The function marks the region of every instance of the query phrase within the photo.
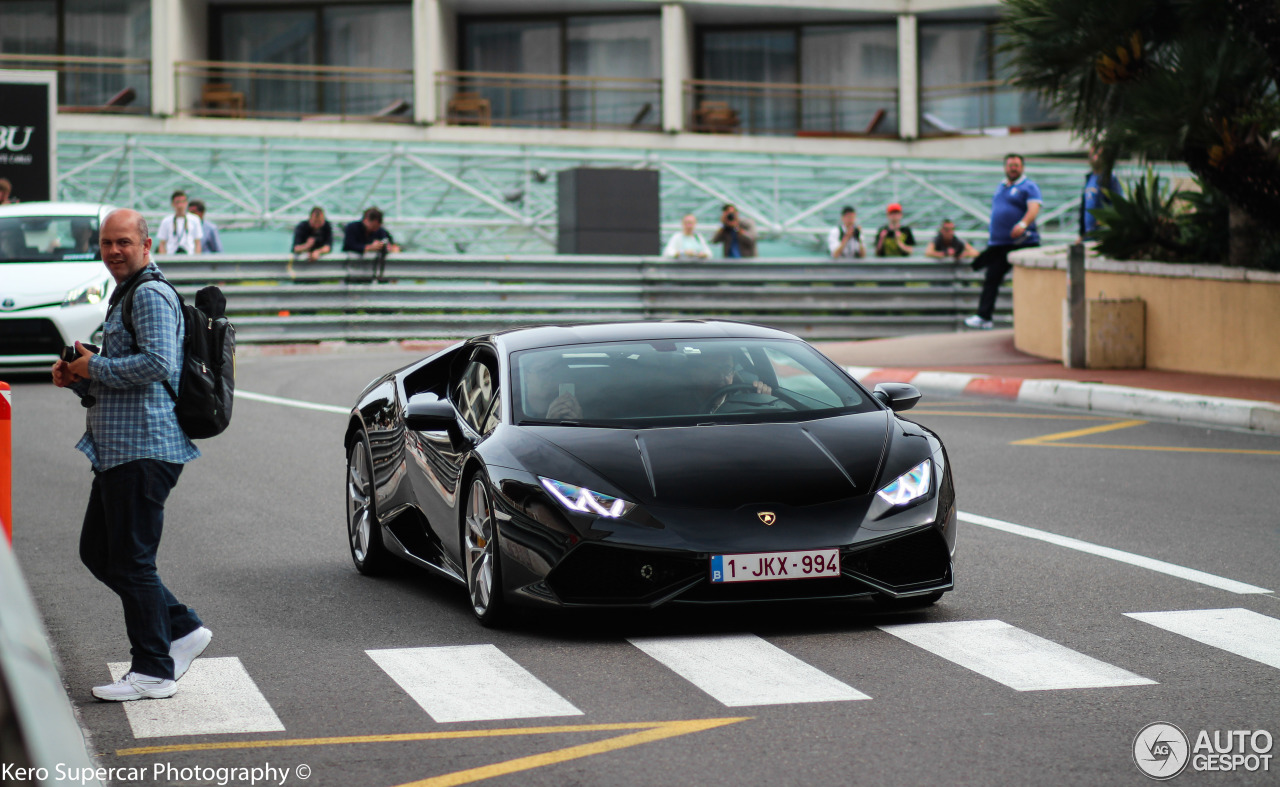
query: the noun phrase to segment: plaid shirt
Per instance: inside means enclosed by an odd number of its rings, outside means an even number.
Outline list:
[[[136,287],[132,305],[132,316],[139,352],[134,352],[131,337],[122,320],[122,304],[112,308],[105,323],[102,353],[89,359],[90,380],[73,386],[80,395],[91,394],[97,402],[88,409],[86,433],[76,446],[88,457],[95,470],[104,471],[130,461],[145,458],[183,464],[201,456],[179,425],[174,410],[174,401],[162,383],[166,377],[176,392],[178,388],[183,361],[181,310],[175,292],[165,283],[146,281]],[[159,272],[154,262],[146,270]]]

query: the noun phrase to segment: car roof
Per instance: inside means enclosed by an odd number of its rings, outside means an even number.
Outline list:
[[[103,218],[115,207],[99,203],[77,202],[39,201],[36,202],[25,202],[0,206],[0,218],[17,217],[60,217],[64,216],[79,217],[94,217]]]
[[[515,329],[494,335],[493,340],[499,343],[509,352],[537,348],[599,342],[650,340],[739,338],[763,339],[798,340],[794,335],[778,330],[742,322],[695,320],[669,320],[665,321],[642,321],[594,324],[540,326]]]

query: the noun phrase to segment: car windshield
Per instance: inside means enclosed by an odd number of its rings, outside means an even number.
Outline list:
[[[627,428],[644,428],[715,423],[749,423],[795,421],[877,409],[875,404],[831,362],[801,340],[702,340],[647,341],[576,345],[517,352],[512,355],[514,421],[518,423]]]
[[[99,218],[95,216],[29,216],[0,218],[0,263],[70,261],[99,259],[98,238]]]

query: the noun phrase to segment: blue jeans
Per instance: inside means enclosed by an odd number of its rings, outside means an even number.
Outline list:
[[[156,569],[156,556],[163,528],[164,504],[184,465],[143,458],[95,473],[80,539],[80,559],[95,577],[115,592],[122,601],[127,633],[131,645],[132,671],[153,677],[173,679],[174,666],[169,654],[171,641],[191,633],[203,624],[194,611],[179,602],[161,582]]]

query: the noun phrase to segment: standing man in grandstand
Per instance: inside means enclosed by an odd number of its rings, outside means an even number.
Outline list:
[[[864,258],[866,254],[866,249],[861,240],[861,229],[856,220],[856,209],[852,206],[846,206],[842,209],[840,223],[828,233],[827,240],[828,251],[833,259],[842,260]]]
[[[184,191],[178,190],[171,195],[171,203],[175,213],[162,219],[157,237],[158,243],[157,254],[200,254],[202,249],[203,227],[200,218],[188,212],[188,197]]]
[[[1024,162],[1021,155],[1010,153],[1004,159],[1005,180],[1000,183],[993,196],[990,222],[989,246],[974,262],[975,269],[987,268],[977,313],[965,319],[965,326],[978,329],[991,329],[993,325],[993,314],[1000,287],[1011,267],[1008,261],[1008,254],[1018,249],[1039,246],[1040,240],[1035,221],[1042,207],[1042,197],[1039,187],[1024,174]]]

